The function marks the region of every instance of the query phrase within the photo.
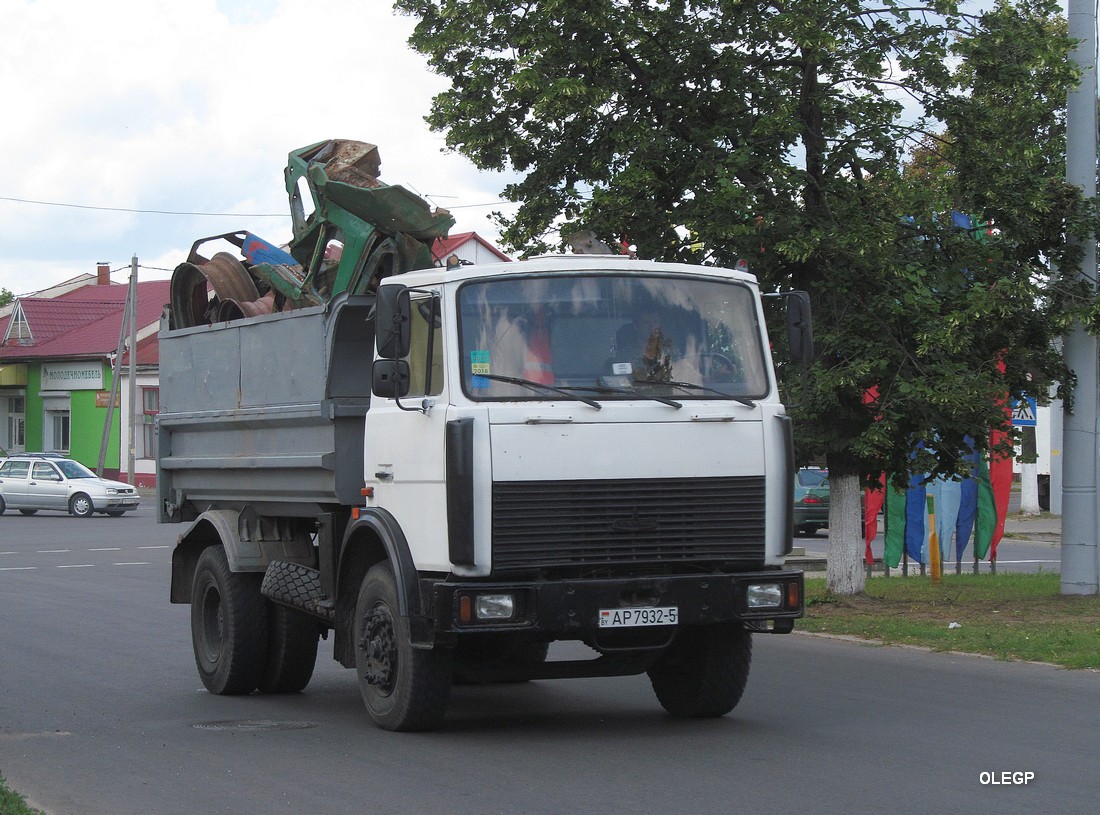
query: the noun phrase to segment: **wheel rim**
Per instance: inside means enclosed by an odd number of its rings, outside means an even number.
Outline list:
[[[223,643],[223,612],[220,594],[214,586],[209,586],[202,596],[202,649],[205,659],[212,665],[216,664],[219,658]]]
[[[91,500],[83,496],[79,496],[73,500],[73,513],[79,516],[90,514],[91,508]]]
[[[362,672],[364,681],[375,689],[380,696],[389,696],[395,688],[398,664],[398,655],[393,620],[388,608],[384,603],[376,603],[365,615],[363,623],[363,634],[358,645],[365,658]]]

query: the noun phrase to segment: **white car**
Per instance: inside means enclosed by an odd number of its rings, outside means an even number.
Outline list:
[[[97,512],[117,517],[140,506],[140,496],[132,485],[99,477],[82,464],[70,459],[54,457],[22,456],[16,453],[0,464],[0,515],[7,509],[15,509],[26,515],[32,515],[41,510],[53,510],[64,511],[78,517],[88,517]]]

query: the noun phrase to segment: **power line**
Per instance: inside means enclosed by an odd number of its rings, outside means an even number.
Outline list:
[[[0,196],[0,201],[5,201],[37,205],[73,208],[98,211],[121,212],[141,214],[152,214],[182,216],[237,217],[256,218],[265,218],[269,217],[290,218],[289,213],[272,214],[268,213],[229,213],[162,210],[98,206],[59,202],[34,200],[5,196]]]
[[[180,211],[100,206],[29,199],[7,196],[0,196],[0,201],[46,206],[62,207],[98,211],[179,216],[260,218],[290,218],[289,213],[237,213]],[[447,210],[514,205],[514,202],[499,200],[494,202],[450,205],[446,206]],[[422,196],[429,200],[436,197],[452,197],[450,196]]]

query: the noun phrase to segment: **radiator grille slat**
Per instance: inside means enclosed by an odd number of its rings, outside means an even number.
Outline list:
[[[625,567],[648,567],[654,571],[687,566],[710,569],[719,565],[759,566],[764,560],[765,492],[764,476],[709,478],[499,482],[493,484],[493,573],[569,568],[613,570]]]

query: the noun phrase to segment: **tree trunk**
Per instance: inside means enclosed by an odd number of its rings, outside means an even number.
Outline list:
[[[1026,463],[1021,465],[1021,511],[1024,515],[1033,516],[1040,514],[1037,463]]]
[[[837,594],[849,595],[862,593],[865,587],[864,544],[862,532],[862,521],[860,481],[857,475],[835,475],[830,473],[829,541],[827,560],[827,586],[830,591]]]
[[[1021,439],[1022,456],[1025,463],[1021,464],[1021,512],[1025,515],[1033,516],[1040,514],[1040,509],[1038,487],[1038,477],[1036,459],[1036,435],[1034,427],[1024,427]]]

